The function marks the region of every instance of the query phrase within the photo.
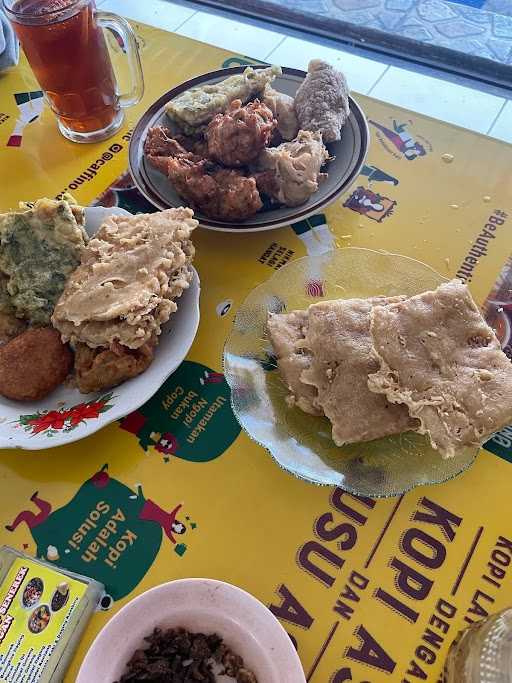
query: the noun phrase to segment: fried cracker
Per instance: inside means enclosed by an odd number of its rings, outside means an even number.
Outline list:
[[[445,457],[453,457],[462,446],[478,446],[493,433],[512,423],[512,364],[503,352],[493,330],[487,325],[466,286],[454,279],[436,289],[386,307],[378,306],[372,310],[371,333],[381,368],[369,377],[369,388],[393,402],[406,405],[411,416],[419,419],[421,424],[419,431],[428,435],[433,446]]]
[[[304,327],[307,323],[307,311],[300,310],[285,314],[273,314],[269,316],[267,328],[272,345],[277,358],[278,367],[284,382],[290,391],[287,401],[290,406],[296,406],[305,412],[314,415],[323,415],[322,411],[316,403],[317,395],[316,389],[312,386],[305,384],[301,381],[301,373],[308,368],[311,360],[309,352],[303,347],[304,337]]]
[[[331,422],[333,441],[339,446],[348,443],[371,440],[415,428],[415,422],[410,420],[406,407],[391,404],[383,397],[369,391],[367,384],[368,374],[378,369],[378,364],[374,357],[370,334],[370,312],[374,304],[385,304],[400,300],[400,297],[390,298],[379,297],[374,299],[356,299],[319,302],[310,306],[305,341],[306,346],[312,353],[312,359],[302,373],[301,380],[310,385],[318,392],[317,402]]]

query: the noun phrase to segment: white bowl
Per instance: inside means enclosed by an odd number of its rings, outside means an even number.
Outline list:
[[[199,306],[200,286],[198,274],[194,269],[193,279],[190,286],[178,301],[178,310],[163,327],[153,363],[144,373],[103,394],[81,394],[77,389],[62,385],[43,400],[34,402],[23,402],[13,401],[0,396],[0,448],[18,448],[34,450],[58,446],[76,441],[96,432],[103,427],[137,409],[149,399],[178,367],[186,356],[194,340],[200,319]],[[90,236],[94,235],[108,215],[131,215],[123,208],[87,207],[86,212],[86,230]],[[49,426],[42,430],[45,423]]]
[[[95,639],[81,666],[76,683],[112,683],[120,678],[125,671],[127,663],[136,649],[145,648],[144,637],[150,635],[155,627],[170,628],[182,627],[190,631],[208,634],[217,633],[234,652],[242,657],[246,666],[253,671],[260,683],[305,683],[305,678],[299,658],[288,635],[274,615],[258,600],[241,589],[229,584],[209,579],[185,579],[162,584],[140,595],[125,606],[112,618]],[[219,677],[219,681],[233,681],[226,677]]]

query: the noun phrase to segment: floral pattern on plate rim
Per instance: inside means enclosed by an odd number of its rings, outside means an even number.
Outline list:
[[[86,420],[99,418],[102,413],[106,412],[112,408],[114,404],[108,402],[115,398],[112,392],[104,395],[93,401],[88,401],[77,404],[70,408],[63,407],[56,410],[42,411],[33,414],[21,415],[15,423],[15,428],[21,427],[32,436],[43,433],[48,437],[52,437],[60,433],[67,433],[75,429],[81,424],[86,422]]]

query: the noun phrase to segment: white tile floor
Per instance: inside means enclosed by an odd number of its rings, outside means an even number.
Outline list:
[[[338,43],[299,33],[243,17],[234,20],[233,15],[215,11],[205,11],[205,7],[186,0],[177,3],[160,0],[97,0],[97,5],[103,9],[119,13],[129,18],[258,59],[304,69],[311,57],[321,57],[340,66],[346,72],[349,83],[355,90],[397,105],[507,141],[512,143],[512,100],[468,86],[468,81],[463,84],[424,74],[419,70],[398,68],[375,58],[369,52],[365,57],[339,48]]]

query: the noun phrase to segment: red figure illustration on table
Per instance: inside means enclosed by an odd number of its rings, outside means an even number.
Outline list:
[[[369,123],[379,130],[407,160],[414,160],[427,154],[425,147],[421,143],[417,141],[408,129],[408,123],[399,123],[393,119],[393,128],[392,130],[381,124],[369,119]]]
[[[19,112],[14,129],[7,142],[7,147],[21,147],[24,128],[38,119],[42,112],[45,104],[43,96],[43,92],[39,90],[30,92],[16,93],[14,96]]]

